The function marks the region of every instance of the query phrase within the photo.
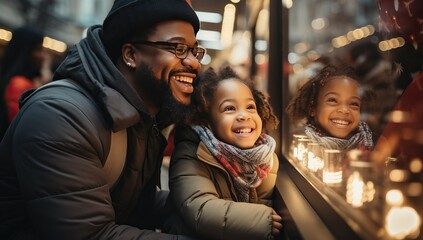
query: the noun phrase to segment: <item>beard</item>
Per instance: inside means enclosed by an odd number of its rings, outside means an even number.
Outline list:
[[[169,89],[169,94],[165,94],[163,104],[161,109],[159,113],[159,117],[160,116],[168,117],[171,122],[179,125],[182,124],[186,124],[191,111],[191,105],[186,105],[182,104],[174,98],[172,94]]]
[[[188,120],[188,116],[192,108],[188,105],[185,105],[181,103],[174,97],[170,88],[168,79],[159,79],[154,76],[154,73],[149,65],[145,63],[142,63],[139,68],[136,69],[136,73],[137,79],[134,81],[138,91],[142,92],[144,96],[150,100],[150,102],[160,109],[157,115],[157,119],[160,125],[164,124],[163,128],[173,123],[178,124],[185,124]],[[170,75],[173,73],[171,71]]]

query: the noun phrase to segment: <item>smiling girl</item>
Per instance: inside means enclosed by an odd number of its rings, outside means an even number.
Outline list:
[[[348,150],[352,149],[371,150],[373,146],[372,132],[366,123],[360,120],[360,110],[362,102],[360,91],[360,86],[351,68],[340,68],[329,65],[324,68],[299,89],[296,96],[291,100],[286,109],[287,112],[295,124],[306,119],[305,132],[313,141],[322,143],[325,148]]]
[[[175,147],[170,164],[169,175],[170,196],[177,211],[167,226],[166,231],[197,237],[201,239],[270,239],[277,235],[282,227],[281,218],[272,208],[271,201],[279,163],[275,152],[275,139],[264,133],[263,129],[277,128],[278,121],[264,95],[255,89],[253,83],[248,80],[241,80],[229,67],[224,69],[218,74],[212,69],[207,70],[195,90],[192,102],[194,109],[187,129],[177,128],[175,138]]]

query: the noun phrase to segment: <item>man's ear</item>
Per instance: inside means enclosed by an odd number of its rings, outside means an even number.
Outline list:
[[[122,59],[127,67],[134,68],[136,68],[137,60],[136,62],[135,50],[133,45],[129,43],[125,43],[122,47]]]

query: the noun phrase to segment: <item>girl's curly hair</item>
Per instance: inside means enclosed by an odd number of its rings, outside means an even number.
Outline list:
[[[309,122],[312,122],[313,119],[310,115],[311,111],[315,109],[317,105],[318,96],[321,90],[326,84],[327,82],[336,77],[344,76],[352,79],[357,81],[358,79],[353,68],[346,66],[341,66],[327,65],[322,69],[313,77],[302,86],[300,88],[295,95],[288,104],[286,108],[286,111],[293,122],[297,123],[305,119]]]
[[[258,114],[261,118],[263,123],[263,129],[276,129],[279,123],[278,119],[274,113],[272,108],[266,96],[261,92],[255,89],[253,81],[249,79],[242,79],[234,72],[232,68],[228,66],[222,69],[218,73],[212,68],[207,69],[204,73],[195,89],[192,99],[192,105],[193,110],[187,123],[197,125],[208,125],[210,117],[209,116],[209,108],[214,96],[219,83],[228,79],[235,79],[247,85],[252,92],[257,108]]]

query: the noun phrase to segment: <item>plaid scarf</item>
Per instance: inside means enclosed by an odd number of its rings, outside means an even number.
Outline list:
[[[219,141],[207,127],[201,126],[193,126],[194,131],[198,134],[201,140],[219,163],[228,171],[234,180],[235,187],[239,201],[245,202],[249,202],[251,189],[252,190],[259,186],[267,176],[271,169],[273,164],[273,155],[276,144],[275,140],[270,135],[262,134],[251,149],[240,149],[232,145]]]
[[[310,123],[306,124],[305,129],[305,133],[311,138],[313,142],[317,142],[322,143],[323,147],[330,149],[338,149],[347,151],[352,149],[369,150],[373,150],[373,145],[372,132],[368,125],[365,122],[361,121],[358,126],[357,131],[352,137],[348,139],[344,139],[332,137],[326,134],[314,124]]]

